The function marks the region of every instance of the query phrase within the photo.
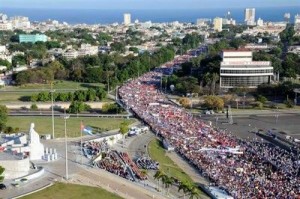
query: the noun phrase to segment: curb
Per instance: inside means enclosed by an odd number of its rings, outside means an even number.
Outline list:
[[[16,199],[19,198],[32,194],[40,191],[52,186],[53,185],[55,184],[53,183],[49,183],[51,184],[48,184],[40,188],[30,192],[28,192],[24,194],[14,197],[12,197],[12,199]]]

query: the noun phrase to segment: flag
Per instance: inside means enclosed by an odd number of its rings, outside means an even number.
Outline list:
[[[81,120],[80,126],[80,130],[83,131],[85,127],[82,121]]]

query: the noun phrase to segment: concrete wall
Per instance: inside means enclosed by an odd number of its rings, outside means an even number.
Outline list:
[[[26,175],[29,173],[30,165],[29,158],[24,158],[26,159],[18,160],[2,160],[0,161],[0,165],[5,168],[5,170],[4,175],[5,179],[12,179],[21,177]]]
[[[113,144],[117,143],[117,141],[122,139],[123,138],[122,134],[119,133],[119,134],[107,136],[91,140],[89,141],[101,142],[105,139],[109,145],[113,145]]]
[[[29,175],[23,176],[14,180],[15,181],[17,182],[24,178],[27,178],[25,179],[30,180],[35,179],[43,175],[45,171],[43,167],[41,167],[37,170],[38,171],[34,173]]]

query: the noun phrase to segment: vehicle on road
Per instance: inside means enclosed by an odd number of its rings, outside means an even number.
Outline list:
[[[6,189],[6,185],[4,184],[0,184],[0,190],[5,190]]]

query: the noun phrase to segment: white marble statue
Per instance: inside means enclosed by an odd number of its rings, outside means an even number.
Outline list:
[[[44,154],[44,147],[42,143],[40,143],[40,138],[38,133],[34,130],[35,126],[34,123],[31,123],[29,133],[29,138],[30,156],[30,160],[38,160],[42,159],[42,158]]]

